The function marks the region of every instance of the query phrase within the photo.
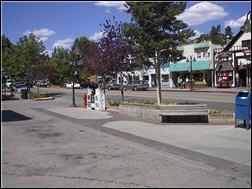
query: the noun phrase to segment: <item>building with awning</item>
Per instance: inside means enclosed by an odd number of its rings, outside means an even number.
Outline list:
[[[220,87],[226,86],[235,87],[247,87],[251,86],[251,32],[247,32],[239,31],[237,35],[233,37],[233,38],[224,48],[218,49],[214,49],[216,56],[214,67],[215,67],[215,86]]]
[[[211,60],[202,60],[200,61],[192,62],[192,70],[197,71],[203,70],[207,70],[209,69],[211,64]],[[190,68],[190,62],[180,62],[182,63],[178,63],[172,64],[170,66],[170,72],[179,72],[188,71]]]
[[[177,82],[178,78],[182,78],[182,80],[186,80],[186,78],[190,79],[191,74],[192,78],[195,84],[195,87],[199,86],[204,87],[209,86],[213,86],[213,49],[215,48],[219,48],[222,46],[214,44],[210,41],[204,41],[204,42],[185,45],[177,47],[178,50],[182,52],[183,55],[186,59],[171,64],[170,67],[171,79],[173,83],[173,87],[177,87],[178,86]],[[189,61],[190,58],[195,60],[193,62]]]

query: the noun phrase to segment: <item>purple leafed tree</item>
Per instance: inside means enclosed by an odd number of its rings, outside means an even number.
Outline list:
[[[138,66],[130,61],[130,56],[134,50],[132,46],[128,42],[127,38],[123,34],[124,25],[120,22],[115,21],[115,17],[113,17],[113,25],[110,20],[106,20],[106,23],[99,25],[103,27],[103,36],[98,42],[93,50],[90,57],[88,61],[88,69],[94,74],[100,75],[104,78],[107,76],[117,77],[120,72],[121,76],[121,89],[122,101],[124,100],[123,93],[123,86],[122,73],[125,71],[131,71],[136,69]]]

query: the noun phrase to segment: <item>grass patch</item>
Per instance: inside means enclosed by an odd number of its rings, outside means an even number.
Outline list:
[[[120,103],[115,101],[114,102],[108,101],[109,106],[118,106],[118,108]]]
[[[40,98],[45,98],[50,96],[46,93],[46,94],[32,93],[31,91],[31,99]]]

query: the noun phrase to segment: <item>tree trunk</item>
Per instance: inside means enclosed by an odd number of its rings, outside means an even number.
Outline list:
[[[103,86],[104,93],[105,95],[105,77],[103,75],[102,80],[103,84],[102,82]]]
[[[37,85],[37,94],[40,95],[39,89],[39,85]]]
[[[157,101],[159,107],[162,101],[161,96],[161,88],[160,73],[160,64],[159,57],[157,51],[155,53],[154,63],[155,67],[156,78],[157,90],[156,88],[157,94]]]
[[[120,75],[121,85],[121,91],[122,103],[124,100],[124,95],[123,82],[123,74],[121,71]]]

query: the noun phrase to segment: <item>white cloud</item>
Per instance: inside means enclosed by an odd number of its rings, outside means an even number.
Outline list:
[[[42,39],[43,43],[44,41],[48,40],[48,37],[39,37],[41,41]]]
[[[57,33],[52,30],[50,30],[46,28],[43,28],[39,30],[35,30],[31,32],[32,31],[28,30],[22,34],[25,35],[30,35],[28,34],[32,33],[37,36],[49,36]]]
[[[110,9],[106,9],[105,12],[109,14],[111,14],[111,13]]]
[[[43,28],[39,30],[34,30],[32,33],[36,34],[34,35],[43,36],[49,36],[57,33],[52,30],[50,30],[46,28]]]
[[[103,31],[101,32],[97,32],[93,34],[93,35],[89,37],[89,40],[94,40],[94,41],[99,39],[103,37],[104,36],[104,32]]]
[[[113,7],[121,11],[124,10],[126,10],[125,6],[124,8],[125,1],[98,1],[93,4],[97,6]]]
[[[186,11],[177,17],[177,18],[184,21],[186,23],[190,26],[195,25],[199,25],[212,20],[220,19],[228,15],[228,14],[222,7],[217,5],[210,2],[200,2],[202,3],[198,3],[191,7],[185,10]]]
[[[44,52],[50,56],[48,57],[51,57],[53,52],[54,51],[48,50],[47,50]]]
[[[195,34],[195,36],[191,37],[190,40],[193,40],[200,37],[201,34],[204,34],[197,30],[194,30]]]
[[[53,48],[59,47],[68,48],[72,45],[68,43],[72,43],[74,40],[71,38],[67,38],[63,40],[59,40],[53,44]]]
[[[28,34],[33,33],[29,30],[25,31],[27,32],[23,32],[23,35],[30,35]]]
[[[28,34],[32,33],[38,37],[44,42],[45,41],[49,39],[47,38],[51,35],[53,35],[57,33],[52,30],[50,30],[46,28],[41,28],[43,29],[37,30],[32,31],[28,30],[25,32],[23,32],[23,35],[30,35]]]
[[[244,16],[236,20],[229,20],[225,22],[225,29],[228,25],[229,26],[232,28],[237,28],[241,27],[244,23],[246,19],[246,15],[244,15]]]

